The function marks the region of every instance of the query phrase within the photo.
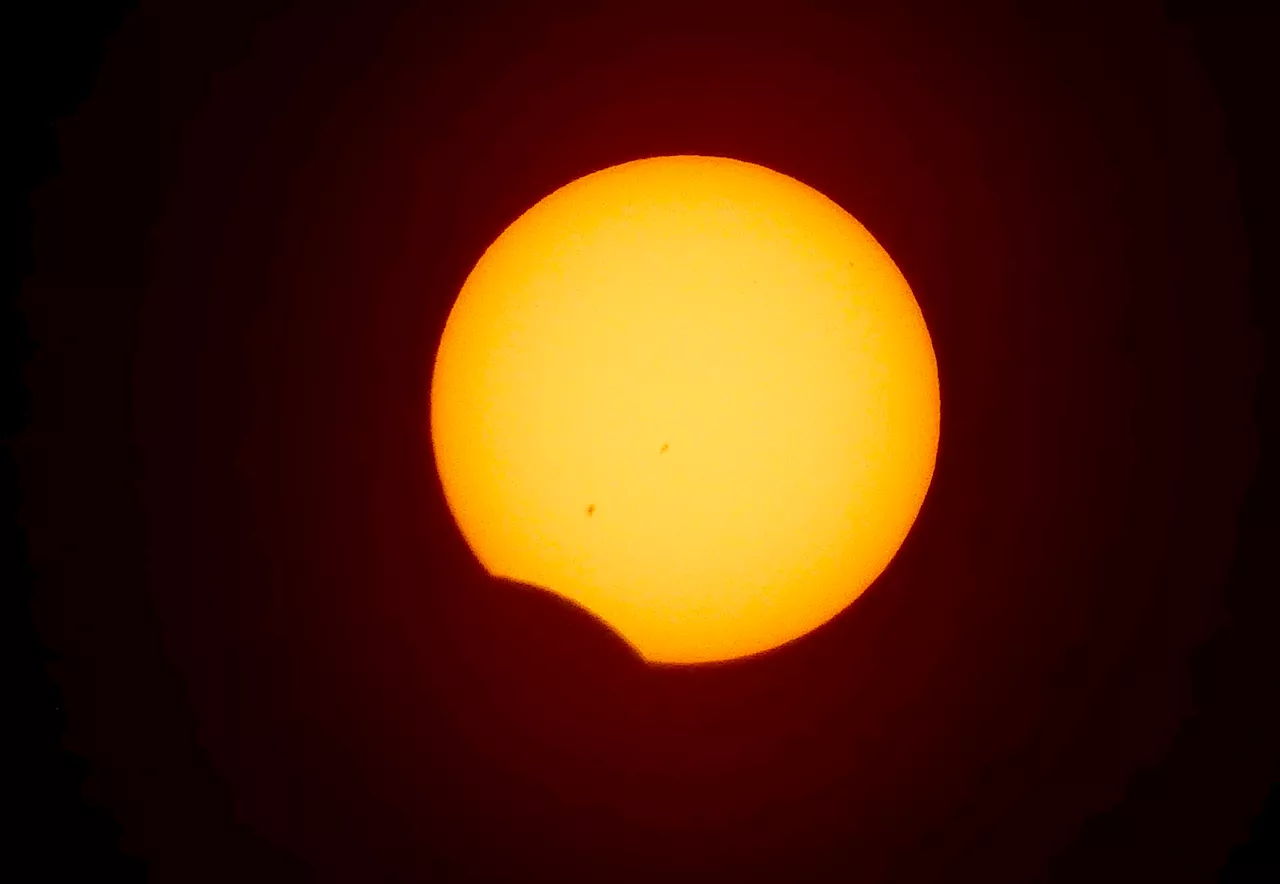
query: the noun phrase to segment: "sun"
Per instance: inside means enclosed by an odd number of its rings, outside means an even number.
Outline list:
[[[446,322],[435,359],[430,392],[430,439],[446,502],[470,548],[489,573],[556,592],[603,619],[648,662],[685,664],[727,660],[764,652],[809,633],[851,604],[888,566],[917,518],[933,474],[940,431],[939,380],[930,334],[912,291],[890,256],[855,218],[820,192],[790,177],[755,164],[717,157],[669,156],[627,162],[578,178],[536,203],[498,236],[467,277]]]

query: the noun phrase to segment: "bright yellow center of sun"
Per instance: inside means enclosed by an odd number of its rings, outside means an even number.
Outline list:
[[[911,289],[887,253],[850,214],[806,184],[760,166],[722,158],[679,156],[633,161],[582,177],[541,200],[501,233],[468,276],[447,321],[437,353],[431,389],[431,437],[446,501],[467,543],[489,573],[556,592],[600,617],[649,662],[707,663],[760,653],[806,634],[848,606],[889,564],[914,522],[932,477],[938,445],[940,410],[937,368],[929,334]]]

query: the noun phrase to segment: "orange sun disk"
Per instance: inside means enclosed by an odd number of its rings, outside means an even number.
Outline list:
[[[468,276],[447,321],[436,356],[430,395],[430,437],[446,501],[468,545],[489,573],[556,592],[599,616],[651,663],[701,663],[758,654],[806,634],[845,608],[876,579],[897,552],[918,514],[933,474],[939,438],[940,404],[936,359],[923,317],[909,286],[888,254],[850,214],[807,184],[757,165],[723,158],[679,156],[633,161],[579,178],[541,200],[501,233]]]

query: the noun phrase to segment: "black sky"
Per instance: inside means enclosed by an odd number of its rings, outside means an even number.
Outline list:
[[[1192,4],[574,4],[269,3],[34,4],[11,34],[20,158],[6,207],[22,217],[6,363],[20,405],[5,428],[18,470],[9,563],[27,590],[11,597],[20,692],[19,881],[1183,882],[1277,880],[1275,784],[1280,778],[1280,607],[1276,594],[1276,259],[1275,18]],[[486,577],[444,508],[425,432],[430,361],[453,296],[484,247],[530,204],[575,177],[631,158],[676,152],[734,156],[798,177],[851,210],[894,256],[920,301],[939,356],[944,425],[935,482],[914,530],[887,573],[849,609],[813,634],[759,658],[702,669],[647,669],[594,620],[538,591]]]

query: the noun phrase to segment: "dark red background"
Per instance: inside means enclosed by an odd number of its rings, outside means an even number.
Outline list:
[[[1191,24],[1148,2],[1102,4],[1106,12],[980,4],[462,4],[457,8],[376,2],[320,5],[141,4],[112,35],[89,98],[59,125],[61,172],[35,196],[36,264],[23,296],[34,341],[32,423],[22,445],[36,614],[67,709],[66,745],[90,766],[85,794],[119,821],[121,850],[146,862],[153,881],[1208,881],[1245,838],[1279,758],[1273,683],[1232,653],[1264,653],[1267,570],[1257,496],[1262,426],[1254,411],[1265,336],[1251,307],[1247,200],[1225,108],[1201,65]],[[933,486],[916,526],[891,568],[855,605],[812,635],[755,659],[701,669],[648,669],[589,617],[537,591],[488,579],[469,554],[442,501],[426,433],[426,398],[433,351],[455,293],[485,246],[530,204],[577,176],[640,156],[718,154],[763,164],[813,185],[855,214],[894,256],[919,299],[939,354],[943,437]]]

